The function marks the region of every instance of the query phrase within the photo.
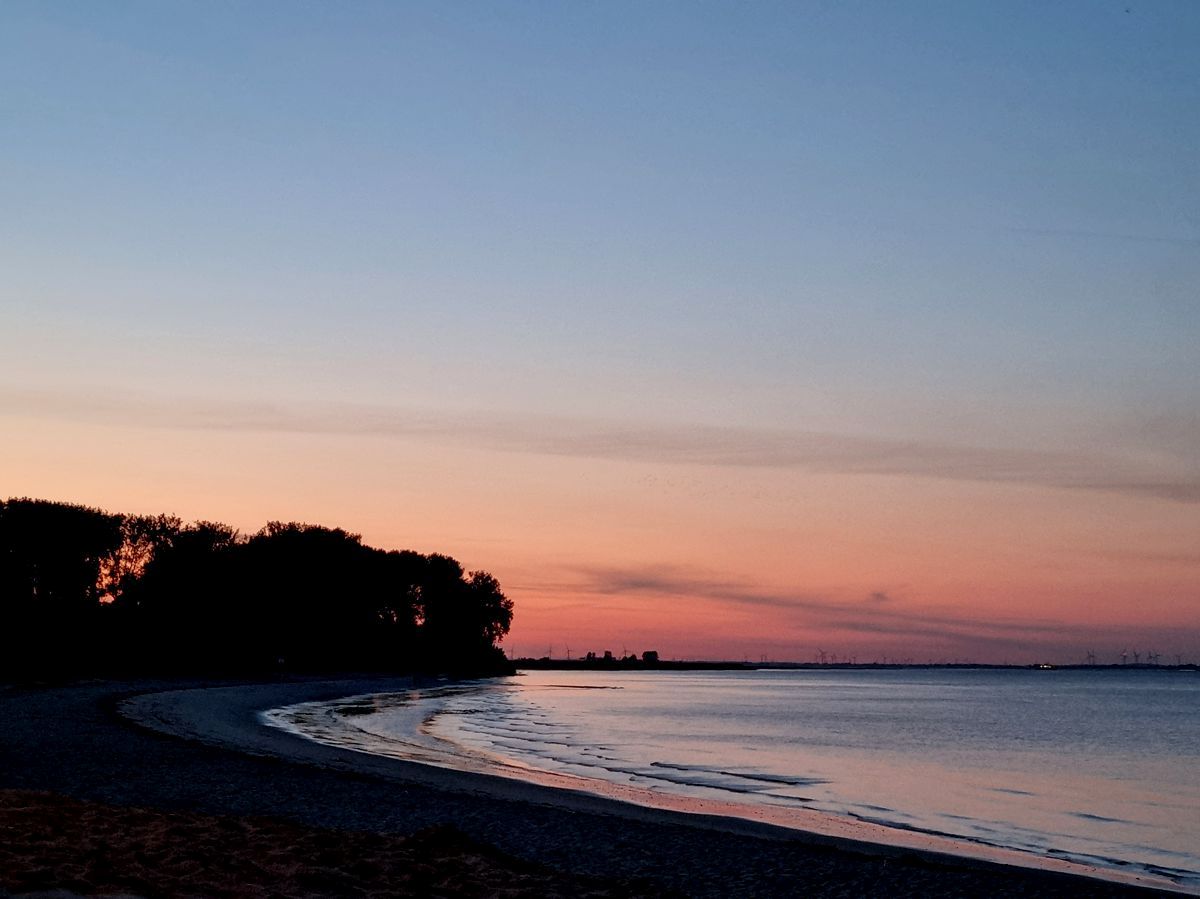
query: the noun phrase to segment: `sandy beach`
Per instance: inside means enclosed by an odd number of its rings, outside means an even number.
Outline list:
[[[62,686],[0,687],[0,828],[0,891],[14,895],[59,890],[85,895],[463,895],[478,896],[591,895],[788,896],[1109,896],[1162,895],[1136,886],[776,828],[753,822],[651,809],[521,782],[379,758],[325,746],[261,724],[257,712],[280,705],[411,687],[409,679],[346,679],[245,684],[189,682],[94,682]]]

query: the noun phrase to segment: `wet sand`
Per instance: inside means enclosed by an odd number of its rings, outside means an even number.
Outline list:
[[[410,680],[355,679],[248,684],[136,682],[0,690],[0,828],[15,855],[0,856],[0,893],[63,888],[77,892],[146,895],[256,895],[263,889],[282,895],[652,895],[673,891],[692,896],[961,896],[1126,896],[1155,894],[1133,886],[769,827],[753,822],[643,808],[598,797],[476,774],[451,771],[324,746],[261,724],[256,713],[282,704],[409,688]],[[71,831],[65,821],[91,820],[85,831]],[[162,882],[146,881],[147,871],[161,871]],[[91,804],[75,809],[64,796]]]

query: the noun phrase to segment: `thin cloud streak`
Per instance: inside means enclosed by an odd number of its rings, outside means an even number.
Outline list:
[[[1093,550],[1084,552],[1087,556],[1111,562],[1128,562],[1191,567],[1200,566],[1200,553],[1174,552],[1140,552],[1125,550],[1115,550],[1109,549],[1104,551]]]
[[[564,417],[442,413],[405,408],[346,404],[305,407],[256,402],[222,402],[192,398],[167,399],[145,396],[88,395],[0,389],[0,413],[132,427],[309,434],[334,434],[427,440],[501,451],[653,463],[803,470],[825,474],[901,476],[1112,493],[1183,503],[1200,503],[1200,463],[1190,458],[1155,464],[1089,453],[952,445],[936,442],[799,431],[693,425],[631,425]]]
[[[1042,228],[1014,226],[1003,229],[1011,233],[1032,235],[1040,237],[1060,237],[1094,239],[1108,241],[1167,244],[1188,247],[1200,245],[1200,238],[1172,235],[1106,231],[1087,229],[1057,228],[1047,227]]]
[[[853,602],[801,593],[760,591],[727,580],[698,577],[670,567],[647,568],[578,568],[570,590],[586,598],[572,607],[607,605],[611,598],[620,602],[631,596],[660,597],[666,602],[705,601],[762,611],[765,618],[798,634],[837,631],[854,633],[865,639],[881,637],[912,641],[934,641],[996,652],[1028,652],[1031,648],[1118,644],[1136,636],[1152,642],[1180,636],[1177,628],[1141,628],[1136,635],[1126,627],[1106,627],[1080,622],[1070,623],[1059,620],[966,619],[919,608],[897,608],[884,591],[874,591]]]
[[[874,591],[853,603],[801,592],[764,592],[725,580],[695,577],[668,567],[646,568],[583,568],[578,570],[583,582],[575,586],[583,592],[605,596],[631,594],[658,595],[675,599],[702,599],[743,606],[796,613],[797,623],[888,633],[908,633],[910,628],[917,628],[925,636],[934,635],[932,629],[936,629],[938,635],[959,638],[978,636],[978,621],[942,616],[926,611],[893,608],[884,591]],[[1062,622],[1045,620],[1040,622],[995,620],[987,622],[988,633],[1003,632],[1025,635],[1035,632],[1058,633],[1064,626]]]

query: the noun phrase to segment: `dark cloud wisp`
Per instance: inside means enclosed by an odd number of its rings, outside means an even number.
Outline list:
[[[1004,447],[981,447],[881,437],[704,425],[650,424],[633,425],[564,417],[448,413],[426,410],[347,404],[304,407],[260,402],[220,402],[196,399],[104,394],[88,395],[0,389],[0,412],[106,424],[157,428],[354,435],[426,440],[509,452],[594,458],[662,464],[791,469],[831,474],[900,476],[1116,493],[1183,503],[1200,503],[1200,458],[1176,458],[1169,462],[1110,456],[1088,451],[1060,452]]]

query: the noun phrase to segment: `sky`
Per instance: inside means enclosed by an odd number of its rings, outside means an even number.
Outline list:
[[[6,2],[0,11],[0,493],[226,522],[251,533],[270,519],[343,526],[374,546],[444,552],[496,576],[517,607],[506,650],[522,655],[656,650],[665,658],[1041,661],[1118,661],[1123,652],[1200,662],[1200,3],[1179,2],[400,3]]]

